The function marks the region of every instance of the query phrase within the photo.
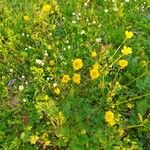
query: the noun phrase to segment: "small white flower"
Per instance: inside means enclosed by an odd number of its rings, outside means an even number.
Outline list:
[[[66,48],[63,49],[66,50]]]
[[[28,85],[28,82],[26,80],[25,85]]]
[[[14,70],[12,69],[10,69],[11,74]]]
[[[93,25],[96,24],[96,21],[93,21],[92,23]]]
[[[29,46],[27,47],[30,49],[33,47]]]
[[[66,43],[69,44],[69,42],[70,41],[66,40]]]
[[[118,8],[116,7],[113,8],[114,11],[118,11]]]
[[[104,9],[104,12],[107,13],[108,11],[108,9]]]
[[[28,50],[28,48],[25,48],[25,50]]]
[[[84,6],[87,6],[88,4],[89,3],[84,3]]]
[[[23,102],[26,102],[28,100],[24,99],[23,98]]]
[[[24,90],[24,86],[22,85],[19,86],[19,91],[23,91]]]
[[[96,41],[98,43],[102,42],[101,41],[101,38],[97,38]]]
[[[42,60],[38,59],[36,59],[36,63],[40,65],[42,65],[43,64]]]
[[[115,1],[116,0],[112,0],[113,4]]]
[[[22,36],[25,36],[25,33],[22,33]]]
[[[81,20],[80,19],[77,15],[77,20]]]
[[[125,0],[125,2],[129,2],[129,0]]]
[[[53,86],[54,88],[58,86],[58,84],[57,83],[53,83]]]
[[[74,12],[71,14],[75,16],[77,14]]]
[[[89,19],[87,17],[86,22],[89,22]]]
[[[44,56],[47,57],[48,55],[47,51],[46,53],[45,51]]]
[[[22,75],[22,79],[25,79],[25,77],[26,76]]]
[[[81,33],[81,35],[85,34],[85,30],[82,30]]]
[[[46,80],[49,81],[50,79],[50,77],[47,77]]]
[[[29,34],[25,35],[28,37],[29,37]]]
[[[81,13],[78,13],[78,16],[81,16]]]

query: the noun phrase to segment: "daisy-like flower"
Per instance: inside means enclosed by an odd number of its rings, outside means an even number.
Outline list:
[[[28,21],[30,19],[29,16],[26,15],[23,17],[25,21]]]
[[[31,144],[36,144],[36,142],[39,138],[37,135],[33,135],[29,137],[31,138],[29,139]]]
[[[125,31],[126,39],[128,39],[132,38],[134,34],[133,33],[132,31]]]
[[[119,60],[118,64],[121,69],[126,68],[124,67],[128,66],[128,61],[124,59],[120,59],[122,60]]]
[[[105,120],[108,124],[112,126],[115,125],[114,117],[114,113],[110,111],[107,111],[105,114]]]
[[[95,69],[99,69],[100,66],[99,63],[95,63],[92,67]]]
[[[73,77],[73,82],[77,84],[80,84],[81,78],[80,74],[75,73]]]
[[[78,70],[82,68],[83,67],[83,63],[81,59],[78,58],[73,61],[73,66],[74,70]]]
[[[127,55],[132,54],[132,49],[129,47],[124,46],[122,50],[121,49],[122,54]]]
[[[42,9],[43,12],[49,13],[51,10],[51,6],[49,4],[45,4]]]
[[[63,75],[61,82],[64,83],[68,83],[70,80],[70,76],[68,75]]]
[[[90,72],[90,76],[92,80],[93,80],[99,77],[100,73],[99,73],[98,69],[91,69]]]

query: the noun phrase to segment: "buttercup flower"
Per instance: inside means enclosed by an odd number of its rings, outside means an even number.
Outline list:
[[[99,73],[98,69],[91,69],[90,72],[90,76],[92,80],[93,80],[99,77],[100,73]]]
[[[124,59],[120,60],[119,60],[118,64],[122,70],[124,68],[128,65],[128,61]]]
[[[74,70],[78,70],[82,68],[83,67],[83,63],[81,59],[75,59],[73,62],[73,66]]]
[[[23,17],[25,21],[28,21],[29,20],[29,16],[25,16]]]
[[[36,144],[36,141],[40,138],[36,135],[30,136],[30,139],[29,139],[31,143],[32,144]]]
[[[77,84],[80,84],[80,80],[81,80],[80,74],[75,73],[73,77],[73,82]]]
[[[100,65],[97,63],[96,62],[93,66],[94,69],[99,69]]]
[[[56,88],[55,86],[54,91],[58,96],[60,93],[60,89],[57,87]]]
[[[91,57],[93,57],[93,58],[97,56],[97,53],[94,51],[91,52]]]
[[[132,49],[129,47],[124,46],[122,50],[121,49],[122,54],[127,55],[132,54]]]
[[[67,83],[70,79],[69,75],[63,75],[61,82],[63,83]]]
[[[126,39],[128,39],[132,38],[134,34],[132,33],[134,32],[129,31],[125,31]]]
[[[49,13],[51,10],[51,6],[49,4],[45,4],[42,9],[43,11],[44,12]]]
[[[108,124],[112,126],[115,125],[114,117],[114,113],[110,112],[112,111],[107,111],[105,114],[105,120]]]

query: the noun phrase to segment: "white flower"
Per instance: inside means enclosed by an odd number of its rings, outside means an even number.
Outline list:
[[[98,43],[102,42],[101,41],[101,38],[97,38],[96,41]]]
[[[10,68],[10,72],[13,72],[15,70],[11,69]]]
[[[58,86],[57,83],[53,83],[53,86],[54,88]]]
[[[28,100],[24,99],[23,98],[23,102],[26,102]]]
[[[47,77],[46,80],[49,81],[50,79],[50,77]]]
[[[23,91],[24,90],[24,86],[22,85],[19,86],[19,91]]]
[[[33,47],[29,46],[27,47],[30,49]]]
[[[92,23],[93,25],[96,24],[96,21],[93,21]]]
[[[25,36],[25,33],[22,33],[22,36]]]
[[[108,9],[105,9],[104,12],[107,13],[108,11]]]
[[[26,76],[22,75],[22,79],[25,79],[25,77]]]
[[[26,80],[25,85],[28,85],[28,82]]]
[[[36,63],[40,65],[42,65],[43,64],[42,60],[38,59],[36,59]]]
[[[129,2],[129,0],[125,0],[125,2]]]
[[[75,16],[77,14],[74,12],[71,14]]]

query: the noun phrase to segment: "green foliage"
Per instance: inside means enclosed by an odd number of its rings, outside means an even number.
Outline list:
[[[150,69],[149,65],[150,59],[150,44],[149,40],[150,28],[149,24],[150,20],[149,13],[150,2],[141,0],[132,1],[116,0],[109,0],[105,1],[99,0],[73,0],[69,1],[65,0],[32,0],[21,1],[19,0],[1,0],[0,3],[0,149],[5,150],[43,150],[45,149],[50,150],[54,149],[63,150],[131,150],[143,150],[150,149]],[[77,65],[74,64],[77,59]]]

